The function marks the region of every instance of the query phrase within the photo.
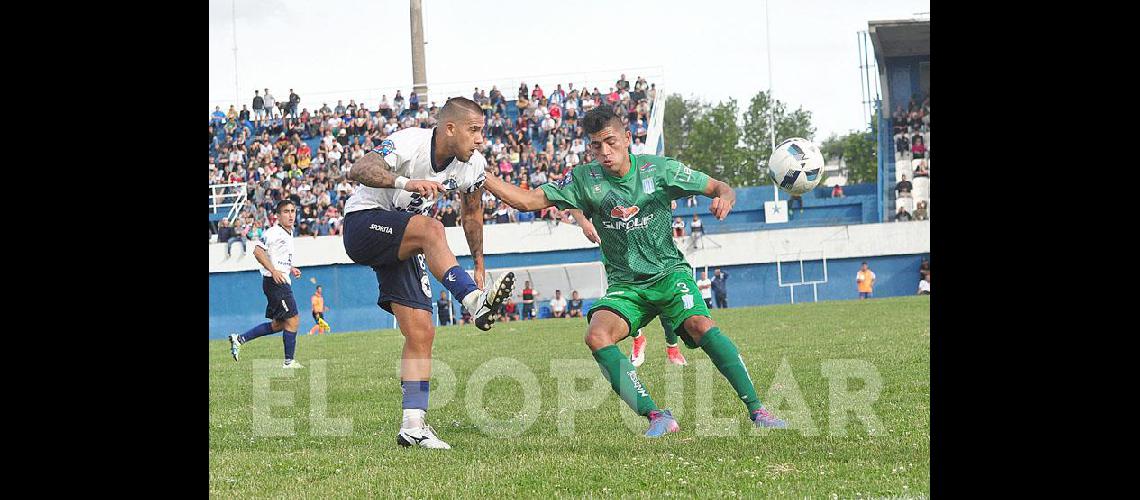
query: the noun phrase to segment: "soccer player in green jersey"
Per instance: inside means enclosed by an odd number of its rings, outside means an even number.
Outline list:
[[[680,351],[678,335],[665,321],[665,317],[660,317],[660,322],[665,334],[667,359],[674,365],[687,365],[687,361]],[[630,334],[634,339],[630,354],[630,361],[634,367],[639,367],[645,361],[645,347],[647,340],[642,328]],[[580,209],[570,209],[569,213],[581,228],[585,237],[593,243],[600,243],[601,241],[593,224]]]
[[[700,193],[711,198],[711,213],[722,221],[735,204],[735,193],[729,185],[667,157],[629,154],[631,135],[611,109],[605,106],[589,111],[582,120],[594,161],[575,167],[557,184],[547,183],[534,190],[523,190],[489,174],[484,187],[517,210],[536,211],[550,206],[582,210],[597,228],[609,285],[606,296],[594,302],[587,315],[589,324],[585,340],[614,391],[637,413],[649,419],[648,438],[680,430],[670,411],[658,409],[632,365],[615,344],[660,315],[673,327],[689,349],[702,348],[738,394],[756,426],[782,428],[787,424],[769,413],[761,403],[737,347],[714,323],[693,278],[693,271],[671,239],[671,200]]]

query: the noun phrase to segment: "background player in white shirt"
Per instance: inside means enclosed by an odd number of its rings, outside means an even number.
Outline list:
[[[397,131],[352,165],[347,177],[364,185],[346,202],[342,236],[347,255],[355,262],[374,268],[380,287],[379,306],[395,316],[405,341],[402,354],[401,379],[403,398],[403,421],[396,441],[399,445],[449,449],[449,445],[438,438],[425,421],[428,400],[434,330],[430,284],[425,271],[429,270],[473,314],[476,326],[487,331],[493,324],[493,314],[513,288],[514,273],[506,273],[484,291],[482,200],[486,161],[478,151],[482,147],[485,118],[481,107],[472,100],[460,97],[449,99],[438,114],[438,126],[428,129],[415,127]],[[459,264],[448,245],[442,222],[425,215],[439,197],[454,191],[462,193],[463,228],[474,262],[474,281]]]
[[[240,346],[259,337],[283,331],[284,355],[284,368],[304,368],[294,358],[299,320],[298,310],[291,286],[290,273],[294,277],[301,277],[301,270],[291,265],[294,252],[293,228],[296,217],[296,206],[291,200],[285,199],[278,203],[275,211],[278,217],[278,223],[264,232],[261,239],[255,242],[254,256],[263,267],[260,271],[263,277],[262,288],[267,300],[266,317],[272,321],[253,327],[242,335],[232,334],[228,337],[231,343],[231,354],[235,361],[239,359]]]

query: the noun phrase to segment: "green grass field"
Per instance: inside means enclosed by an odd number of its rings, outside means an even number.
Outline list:
[[[584,319],[499,323],[488,333],[468,326],[437,329],[434,359],[455,373],[453,391],[441,390],[439,367],[432,382],[432,400],[454,394],[445,406],[428,411],[428,420],[453,450],[402,449],[394,443],[401,415],[398,370],[402,339],[395,329],[298,338],[297,359],[307,367],[271,381],[270,389],[293,402],[268,409],[274,419],[292,418],[293,435],[268,437],[254,427],[254,376],[254,360],[271,360],[278,366],[283,352],[279,334],[243,345],[241,362],[230,359],[227,341],[210,341],[210,495],[346,497],[559,496],[839,497],[929,497],[930,347],[929,297],[897,298],[713,310],[714,320],[739,346],[762,400],[781,393],[784,402],[772,412],[786,418],[798,393],[810,414],[815,436],[796,430],[756,431],[749,426],[742,403],[700,350],[684,350],[690,366],[678,367],[666,363],[662,331],[655,321],[648,328],[647,359],[637,372],[660,407],[675,408],[682,431],[657,439],[644,439],[645,420],[624,416],[625,406],[604,384],[604,397],[597,409],[573,411],[573,435],[559,435],[559,421],[568,419],[559,399],[603,388],[604,379],[583,342]],[[882,427],[872,432],[851,412],[843,436],[830,423],[831,391],[865,389],[870,383],[851,381],[839,385],[823,374],[826,361],[860,360],[875,368],[882,380],[881,390],[872,408]],[[524,383],[505,377],[493,378],[482,390],[482,405],[473,405],[472,375],[489,360],[502,357],[517,359],[535,379],[542,396],[528,401],[523,396]],[[325,417],[351,419],[352,431],[346,435],[327,435],[311,423],[310,412],[323,399]],[[552,363],[592,367],[560,392],[560,380],[569,370],[551,370]],[[482,412],[498,420],[498,427],[480,426]],[[619,346],[627,354],[632,342],[626,338]],[[280,376],[285,370],[273,369],[257,372]],[[324,359],[325,378],[314,377]],[[524,404],[538,406],[537,415],[524,410]],[[594,401],[585,396],[568,401]]]

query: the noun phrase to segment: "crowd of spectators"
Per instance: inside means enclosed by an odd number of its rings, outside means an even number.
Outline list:
[[[893,137],[896,148],[896,160],[906,160],[910,166],[913,178],[923,177],[930,178],[929,163],[931,159],[931,151],[928,146],[930,131],[930,96],[913,95],[909,101],[905,110],[900,104],[892,115]],[[922,200],[915,201],[912,197],[913,184],[905,170],[895,186],[897,205],[895,221],[924,220],[928,217],[927,213],[928,201]]]
[[[384,94],[374,110],[352,100],[311,110],[303,106],[301,97],[291,88],[287,99],[276,99],[267,88],[256,92],[250,106],[237,110],[233,104],[224,112],[217,106],[209,120],[209,184],[244,183],[247,202],[222,239],[220,223],[210,222],[210,234],[225,242],[259,238],[262,232],[276,222],[272,208],[280,199],[291,198],[298,206],[297,235],[339,235],[345,200],[359,187],[346,177],[351,164],[397,130],[412,127],[430,128],[436,125],[439,108],[436,102],[423,102],[413,90],[406,99],[399,90],[391,100]],[[508,118],[509,97],[495,86],[489,90],[475,88],[471,98],[482,105],[487,119],[485,145],[482,153],[499,177],[525,189],[561,180],[573,166],[590,161],[586,145],[589,141],[578,120],[582,114],[599,106],[612,106],[634,135],[633,153],[647,153],[653,150],[644,144],[657,87],[639,76],[632,84],[623,73],[608,92],[558,84],[551,91],[522,82],[515,97],[518,118]],[[567,216],[554,208],[522,214],[485,192],[482,206],[485,225],[544,219],[557,222]],[[429,213],[448,226],[462,225],[458,192],[437,201]],[[216,204],[222,202],[221,192],[210,191]]]

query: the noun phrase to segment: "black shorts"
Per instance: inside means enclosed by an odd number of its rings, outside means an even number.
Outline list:
[[[432,296],[425,260],[421,253],[403,261],[398,260],[399,248],[408,223],[415,214],[406,212],[375,209],[348,213],[344,218],[343,241],[347,255],[356,263],[372,267],[377,277],[379,285],[378,306],[392,314],[390,303],[395,302],[406,306],[432,312]]]
[[[322,320],[323,318],[323,313],[315,311],[312,311],[312,316],[314,320],[314,322],[319,324],[321,318]]]
[[[263,282],[262,287],[267,300],[267,304],[265,317],[272,320],[284,320],[298,315],[298,310],[293,293],[289,284],[277,284],[272,278],[263,276]]]

